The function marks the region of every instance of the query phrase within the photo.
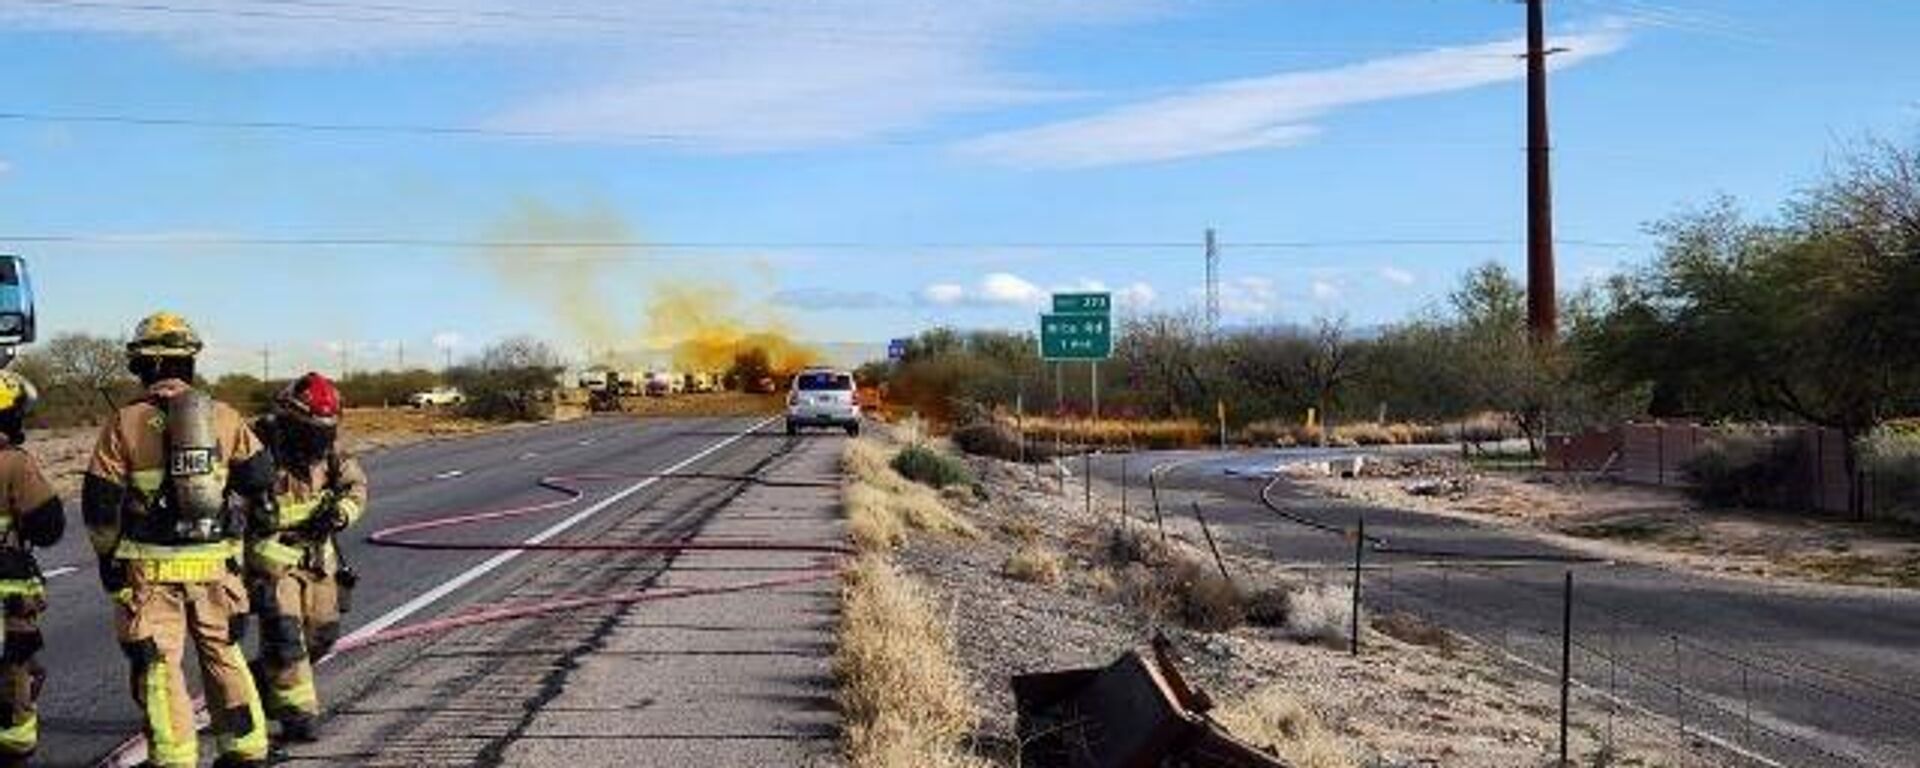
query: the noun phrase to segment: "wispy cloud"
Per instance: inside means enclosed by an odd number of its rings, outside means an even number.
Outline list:
[[[1325,302],[1337,301],[1341,297],[1342,292],[1338,285],[1330,281],[1324,280],[1314,280],[1310,286],[1310,294],[1316,301]]]
[[[686,151],[753,151],[818,146],[886,136],[951,115],[1057,98],[1064,94],[1004,68],[1000,61],[1012,46],[1056,30],[1136,21],[1159,14],[1172,0],[973,0],[961,4],[914,0],[712,0],[634,3],[623,0],[484,0],[428,5],[261,3],[254,0],[196,0],[190,7],[110,3],[0,5],[0,27],[146,37],[192,55],[235,67],[337,67],[344,61],[480,50],[492,58],[526,62],[532,85],[475,122],[484,128],[557,134],[577,141],[628,142],[639,140]]]
[[[1512,39],[1477,45],[1443,48],[1323,70],[1293,72],[1200,85],[1180,94],[1119,107],[1100,114],[979,137],[959,144],[960,153],[1015,166],[1047,168],[1090,167],[1169,160],[1300,144],[1324,130],[1313,122],[1339,109],[1356,105],[1465,90],[1521,78],[1525,65],[1513,55],[1524,49],[1524,39]],[[1565,68],[1615,52],[1627,42],[1627,24],[1608,20],[1587,31],[1558,36],[1551,43],[1569,50],[1550,59],[1554,68]]]
[[[1379,276],[1384,280],[1398,286],[1412,286],[1416,281],[1416,277],[1411,271],[1391,266],[1385,266],[1378,270]]]

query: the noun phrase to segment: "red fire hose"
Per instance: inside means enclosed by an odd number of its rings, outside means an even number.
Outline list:
[[[537,485],[563,495],[555,500],[499,510],[455,514],[378,529],[365,538],[371,545],[417,550],[669,553],[737,551],[806,553],[818,555],[806,566],[795,568],[789,576],[715,586],[646,588],[608,593],[558,597],[531,602],[495,604],[349,638],[335,646],[334,655],[372,645],[489,623],[530,618],[578,609],[794,586],[830,579],[837,575],[839,558],[854,553],[845,544],[744,538],[692,538],[539,542],[495,541],[440,541],[412,536],[425,532],[545,514],[574,505],[586,495],[576,485],[588,483],[656,479],[708,480],[788,488],[838,488],[838,480],[804,480],[703,472],[672,473],[580,474],[542,478]]]

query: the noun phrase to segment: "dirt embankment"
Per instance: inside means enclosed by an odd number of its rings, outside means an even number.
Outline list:
[[[979,537],[921,537],[908,540],[896,556],[901,567],[925,584],[944,606],[981,717],[974,734],[975,751],[998,764],[1016,765],[1018,748],[1009,678],[1018,674],[1107,664],[1127,649],[1144,647],[1156,631],[1165,631],[1182,654],[1184,671],[1223,704],[1216,716],[1244,738],[1306,768],[1437,765],[1500,767],[1545,764],[1555,744],[1557,690],[1506,670],[1471,642],[1407,616],[1366,617],[1365,653],[1355,658],[1345,651],[1348,596],[1341,578],[1319,583],[1262,558],[1253,542],[1221,541],[1233,582],[1224,591],[1204,584],[1221,581],[1202,544],[1178,539],[1164,545],[1143,524],[1118,525],[1111,493],[1088,516],[1077,490],[1063,498],[1050,470],[972,458],[982,494],[945,494]],[[1610,758],[1634,757],[1661,762],[1659,745],[1615,742]],[[1583,763],[1601,753],[1592,731],[1577,724],[1574,750]]]
[[[1359,478],[1300,477],[1302,484],[1325,495],[1527,530],[1564,545],[1610,558],[1740,577],[1882,587],[1920,588],[1920,526],[1843,521],[1826,514],[1702,507],[1677,489],[1634,485],[1585,475],[1531,471],[1476,472],[1449,458],[1388,459],[1369,465]]]

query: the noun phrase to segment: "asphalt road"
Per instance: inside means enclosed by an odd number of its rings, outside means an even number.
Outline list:
[[[357,532],[464,511],[553,499],[533,484],[542,476],[575,472],[645,472],[661,470],[748,429],[755,419],[658,419],[642,421],[613,417],[508,430],[470,437],[414,444],[363,457],[371,482],[372,503]],[[50,610],[43,625],[48,645],[40,658],[50,672],[40,704],[42,739],[39,757],[45,765],[91,765],[138,731],[137,714],[128,692],[127,667],[112,636],[109,605],[98,584],[78,525],[65,543],[41,555],[43,567],[52,575],[49,586]],[[391,612],[495,556],[492,552],[423,552],[369,547],[355,535],[343,540],[346,557],[363,576],[346,624],[349,631]],[[512,561],[466,589],[456,589],[420,609],[410,618],[426,618],[456,609],[486,592],[484,584],[537,566],[543,558],[529,556]],[[503,522],[486,530],[487,538],[523,539],[554,523],[545,517]],[[741,452],[769,454],[786,438],[758,432],[733,443],[713,457]],[[583,503],[590,504],[622,487],[594,485]],[[337,672],[322,672],[323,691]]]
[[[1909,591],[1768,584],[1623,564],[1471,564],[1448,558],[1368,553],[1361,592],[1371,612],[1408,610],[1473,636],[1514,662],[1513,668],[1551,677],[1560,667],[1563,574],[1574,572],[1573,655],[1576,725],[1598,735],[1607,729],[1652,726],[1646,737],[1669,739],[1708,764],[1803,766],[1908,766],[1920,752],[1920,596]],[[1350,582],[1354,542],[1278,516],[1257,502],[1267,479],[1244,472],[1274,465],[1281,452],[1231,455],[1192,453],[1135,454],[1126,460],[1132,514],[1150,520],[1144,472],[1156,463],[1181,462],[1162,475],[1162,508],[1171,525],[1198,537],[1187,502],[1202,499],[1210,525],[1234,548],[1301,565],[1331,583]],[[1490,560],[1517,555],[1575,555],[1520,533],[1454,519],[1318,499],[1283,481],[1272,494],[1284,509],[1302,519],[1346,530],[1364,516],[1367,533],[1403,547],[1463,552]],[[1095,477],[1118,483],[1122,464],[1117,457],[1101,457],[1093,463]]]

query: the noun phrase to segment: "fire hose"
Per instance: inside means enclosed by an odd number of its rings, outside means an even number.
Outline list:
[[[692,537],[627,540],[557,541],[443,541],[423,535],[448,529],[533,517],[570,508],[587,496],[580,486],[591,483],[672,479],[714,481],[777,488],[840,488],[838,479],[782,479],[759,475],[700,472],[663,472],[655,473],[558,475],[541,478],[536,487],[560,495],[547,501],[492,510],[457,513],[378,529],[365,537],[369,545],[420,551],[496,551],[599,552],[676,555],[692,552],[759,552],[813,554],[814,560],[785,576],[712,586],[641,588],[603,593],[560,596],[534,601],[501,603],[473,608],[437,618],[346,636],[325,656],[314,661],[317,666],[353,650],[486,624],[529,619],[583,609],[798,586],[837,578],[839,559],[855,553],[843,543],[740,538]],[[100,761],[103,766],[123,765],[145,747],[144,737],[134,736]],[[204,702],[195,698],[196,717],[204,716]]]
[[[579,609],[794,586],[836,578],[838,558],[854,553],[844,544],[743,538],[690,538],[540,542],[491,541],[440,541],[415,535],[445,529],[529,517],[568,508],[586,496],[576,485],[589,483],[655,479],[709,480],[781,488],[839,488],[840,480],[809,480],[704,472],[581,474],[543,477],[537,487],[563,495],[559,499],[505,509],[457,514],[383,528],[370,533],[365,540],[374,546],[433,551],[498,551],[599,552],[681,554],[692,552],[770,552],[815,554],[813,562],[784,577],[705,587],[647,588],[486,606],[433,619],[345,637],[327,657],[368,646],[490,623],[530,618]]]

